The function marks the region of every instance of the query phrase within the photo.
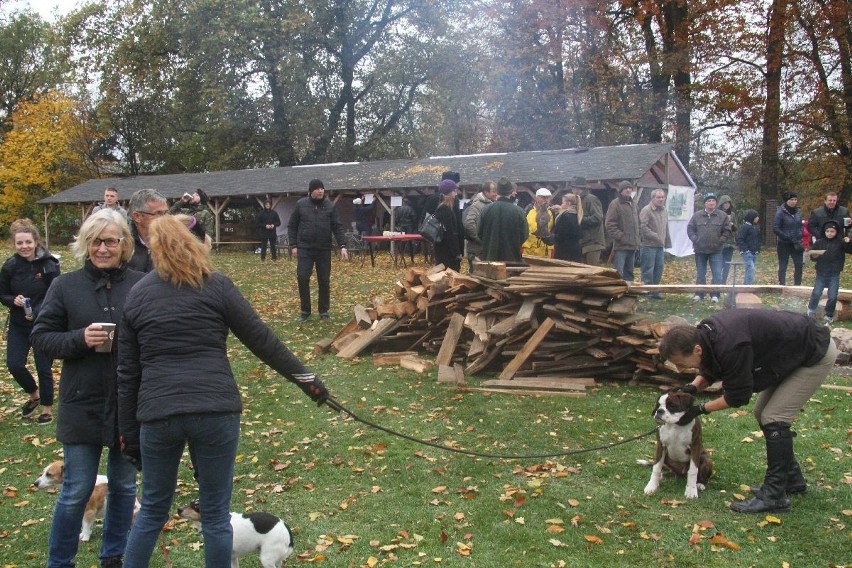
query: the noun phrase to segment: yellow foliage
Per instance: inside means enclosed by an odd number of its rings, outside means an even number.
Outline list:
[[[21,103],[11,117],[12,129],[5,137],[0,147],[0,225],[5,225],[16,218],[34,211],[36,201],[69,188],[93,176],[88,164],[88,141],[93,139],[89,130],[78,111],[76,102],[54,90],[42,96],[38,101]]]

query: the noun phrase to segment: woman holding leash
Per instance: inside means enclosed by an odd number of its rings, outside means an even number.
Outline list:
[[[152,221],[149,243],[154,269],[134,289],[128,298],[119,344],[120,360],[118,369],[119,425],[126,457],[142,467],[143,479],[142,508],[131,531],[124,559],[124,568],[147,568],[163,524],[168,520],[177,482],[178,467],[185,447],[188,443],[197,471],[206,567],[221,566],[231,555],[233,542],[230,520],[230,505],[242,407],[240,396],[228,359],[226,341],[230,331],[258,357],[297,386],[319,405],[329,397],[325,385],[290,352],[266,325],[228,277],[212,269],[208,247],[196,238],[184,224],[169,215]]]
[[[104,447],[108,448],[107,472],[108,492],[100,558],[102,567],[120,567],[136,500],[136,469],[122,457],[118,443],[116,393],[116,355],[109,332],[101,324],[117,324],[121,319],[126,295],[143,274],[126,268],[135,248],[128,224],[120,212],[104,209],[90,216],[82,225],[72,247],[75,255],[85,260],[82,268],[57,278],[49,288],[31,335],[33,346],[47,357],[63,360],[59,390],[60,403],[57,424],[57,439],[63,444],[64,474],[62,489],[55,507],[49,540],[48,568],[73,567],[86,504],[95,484]]]
[[[698,368],[698,376],[682,390],[693,394],[710,386],[714,381],[722,381],[724,396],[689,408],[682,422],[687,423],[696,416],[748,404],[754,392],[758,394],[752,411],[765,437],[767,465],[763,486],[751,489],[755,497],[746,501],[734,502],[729,506],[733,511],[747,513],[785,512],[790,510],[789,494],[805,493],[807,485],[793,451],[792,421],[832,370],[838,353],[827,327],[802,314],[754,309],[733,309],[720,312],[700,322],[697,327],[682,325],[671,328],[663,337],[660,344],[660,356],[681,368]]]
[[[11,224],[10,231],[15,252],[3,265],[0,271],[0,301],[9,308],[9,325],[7,335],[6,361],[9,372],[29,397],[21,409],[22,419],[32,416],[40,404],[43,410],[36,420],[38,424],[48,424],[53,421],[52,407],[54,398],[54,383],[52,369],[52,359],[37,351],[33,352],[38,384],[26,364],[31,345],[30,337],[35,317],[38,313],[50,284],[60,273],[59,261],[48,252],[40,238],[39,231],[29,219],[18,219]]]

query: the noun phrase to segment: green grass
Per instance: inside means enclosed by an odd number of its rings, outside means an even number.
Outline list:
[[[295,386],[283,381],[234,341],[230,358],[246,403],[233,499],[233,510],[267,510],[283,517],[295,532],[297,554],[287,564],[293,566],[309,559],[331,567],[394,566],[506,567],[511,566],[814,566],[852,565],[852,461],[850,457],[850,394],[844,390],[820,389],[797,421],[796,450],[811,485],[807,495],[793,497],[793,511],[770,523],[765,516],[742,516],[728,511],[727,504],[749,484],[761,481],[764,468],[763,446],[748,408],[715,413],[705,419],[705,444],[712,450],[717,473],[699,499],[685,502],[683,480],[667,478],[653,498],[642,493],[651,471],[635,461],[653,455],[652,437],[600,451],[551,459],[507,460],[473,458],[401,440],[315,406]],[[404,272],[380,257],[378,267],[334,263],[331,321],[297,325],[298,301],[292,260],[261,265],[253,254],[218,254],[214,262],[232,277],[284,342],[321,375],[335,397],[360,416],[416,437],[489,453],[555,453],[615,442],[648,431],[655,390],[606,381],[584,398],[466,393],[438,384],[432,374],[421,375],[394,367],[376,368],[367,356],[348,363],[331,355],[310,357],[315,341],[334,334],[350,319],[350,306],[392,294],[394,281]],[[0,386],[0,470],[4,491],[0,503],[0,561],[3,566],[43,566],[55,495],[29,487],[44,465],[62,454],[52,426],[40,427],[17,416],[23,395],[9,376]],[[162,536],[172,566],[202,566],[201,534],[178,520]],[[641,301],[640,311],[654,309],[653,319],[676,313],[693,321],[721,307],[694,303],[685,295],[671,295],[661,302]],[[670,261],[665,282],[689,282],[692,278],[691,258]],[[77,566],[96,566],[101,533],[97,526],[91,542],[81,546]],[[182,467],[176,506],[197,496],[190,470]],[[759,283],[776,281],[769,254],[760,265]],[[768,298],[767,302],[803,312],[804,299]],[[839,368],[827,383],[849,387],[849,376]],[[152,567],[170,566],[162,550],[156,550]],[[256,555],[246,558],[240,566],[259,567]],[[688,544],[695,529],[703,536],[697,547]]]

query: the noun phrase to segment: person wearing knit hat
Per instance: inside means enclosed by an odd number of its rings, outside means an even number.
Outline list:
[[[704,208],[693,215],[687,225],[687,235],[693,244],[694,256],[696,267],[696,285],[705,285],[708,264],[711,271],[712,285],[723,285],[722,275],[723,271],[722,248],[732,240],[732,232],[729,217],[717,208],[717,200],[715,194],[707,193],[704,197]],[[698,292],[692,297],[696,302],[704,299],[704,292]],[[713,292],[710,299],[714,303],[718,303],[720,292]]]
[[[271,250],[271,257],[273,262],[277,261],[278,254],[277,237],[277,229],[281,224],[280,215],[272,208],[270,199],[265,199],[262,210],[258,214],[255,221],[261,241],[261,262],[265,262],[267,247]]]
[[[440,182],[438,189],[439,194],[445,196],[457,190],[457,183],[450,179],[445,179]]]
[[[344,227],[335,206],[326,196],[323,182],[317,178],[309,182],[308,195],[298,200],[288,222],[287,230],[292,255],[297,257],[296,275],[300,300],[300,319],[303,323],[307,321],[311,313],[310,279],[315,267],[318,286],[318,309],[321,320],[329,320],[330,296],[331,257],[334,244],[332,237],[338,244],[342,261],[348,260]]]
[[[477,233],[482,244],[481,259],[485,261],[513,262],[518,263],[522,262],[522,245],[529,237],[529,230],[523,210],[511,200],[515,191],[515,184],[505,177],[501,177],[497,183],[498,198],[491,204],[486,206],[481,212],[478,224]]]
[[[804,246],[802,242],[803,238],[803,230],[802,219],[798,204],[798,195],[792,191],[785,191],[782,195],[783,202],[778,208],[773,220],[773,231],[776,236],[776,251],[778,259],[778,283],[786,286],[786,274],[789,262],[791,258],[794,266],[794,285],[798,286],[802,284]]]

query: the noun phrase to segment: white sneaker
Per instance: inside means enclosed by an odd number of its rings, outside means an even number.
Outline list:
[[[713,303],[717,303],[719,302],[719,298],[715,296],[711,297],[711,302]]]
[[[807,312],[807,316],[810,318],[815,318],[816,316],[816,311],[814,310],[808,310]]]
[[[693,301],[699,302],[702,301],[703,298],[697,294],[693,296]]]

